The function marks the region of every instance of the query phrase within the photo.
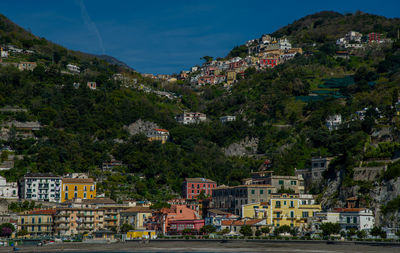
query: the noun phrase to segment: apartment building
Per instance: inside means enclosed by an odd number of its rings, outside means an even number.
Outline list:
[[[302,175],[293,176],[289,176],[273,175],[272,171],[263,170],[261,171],[251,173],[251,178],[243,179],[243,184],[247,185],[260,184],[266,185],[270,185],[278,189],[284,189],[288,190],[288,189],[292,190],[296,193],[303,194],[305,189],[304,188],[304,180]]]
[[[137,207],[132,207],[128,209],[124,210],[120,212],[120,227],[124,224],[128,224],[132,225],[135,229],[140,229],[138,230],[146,229],[145,225],[144,225],[147,220],[152,216],[152,211],[149,207],[135,206]]]
[[[21,199],[41,201],[56,202],[61,202],[61,177],[55,175],[50,173],[27,173],[24,177],[20,179],[19,184],[19,196]]]
[[[182,195],[184,199],[194,199],[203,192],[206,196],[212,196],[212,192],[217,186],[216,182],[212,180],[204,178],[186,178],[182,186]]]
[[[96,184],[92,178],[63,178],[62,181],[62,192],[61,196],[62,196],[61,202],[65,202],[67,200],[80,198],[81,199],[92,199],[96,197]]]
[[[242,216],[242,205],[253,203],[265,202],[269,200],[270,195],[277,192],[277,188],[271,185],[263,184],[254,184],[250,185],[243,185],[230,187],[226,186],[221,186],[214,189],[212,196],[213,208],[223,211]]]
[[[17,227],[17,231],[25,230],[31,236],[48,236],[53,235],[54,231],[53,221],[56,213],[56,209],[49,209],[45,210],[36,210],[24,212],[18,214]]]

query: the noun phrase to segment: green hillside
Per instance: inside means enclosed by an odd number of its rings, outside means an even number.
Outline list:
[[[396,144],[399,140],[400,121],[395,111],[400,88],[400,45],[398,41],[378,48],[369,48],[361,54],[355,54],[346,59],[335,57],[336,48],[330,42],[351,29],[368,32],[381,27],[388,37],[395,39],[392,32],[399,27],[399,20],[365,14],[343,15],[331,12],[324,12],[303,18],[279,30],[275,34],[292,36],[300,43],[319,43],[310,54],[300,55],[273,69],[262,71],[247,69],[243,78],[230,89],[217,85],[194,88],[182,82],[167,84],[145,78],[137,73],[82,53],[71,51],[30,34],[2,16],[0,22],[0,44],[10,44],[36,52],[17,60],[35,61],[39,65],[32,71],[20,71],[12,65],[0,65],[0,107],[10,106],[24,108],[27,112],[0,112],[0,122],[19,121],[39,121],[43,127],[34,133],[34,138],[17,138],[15,134],[0,142],[24,157],[15,163],[15,168],[1,173],[9,180],[16,180],[27,171],[52,172],[59,174],[70,172],[89,172],[98,178],[99,191],[116,199],[126,197],[155,200],[165,200],[180,193],[181,183],[185,177],[205,177],[215,180],[220,184],[236,185],[253,170],[257,170],[264,159],[271,159],[275,172],[290,176],[295,170],[310,167],[311,156],[320,155],[337,156],[325,177],[332,180],[340,172],[342,192],[332,197],[338,200],[346,198],[346,189],[356,186],[360,189],[360,198],[368,206],[368,194],[372,184],[354,180],[354,168],[367,158],[385,156],[395,154],[397,145],[384,152],[373,145],[383,141],[372,137],[372,133],[387,127],[391,129],[389,135]],[[169,130],[171,139],[168,143],[149,142],[144,134],[130,136],[125,127],[140,119]],[[179,125],[173,117],[184,110],[199,111],[207,114],[208,121],[197,125]],[[255,149],[247,148],[249,154],[241,156],[228,156],[225,151],[232,144],[248,139],[258,140]],[[341,114],[345,122],[337,131],[329,131],[325,125],[327,117],[334,114]],[[103,162],[110,160],[112,156],[126,164],[112,172],[103,172],[99,168]],[[168,99],[140,89],[140,85],[175,93],[179,99]],[[113,77],[117,73],[123,73],[136,81],[136,85],[127,86]],[[69,62],[82,66],[80,74],[65,73],[65,67]],[[237,121],[222,124],[218,118],[225,115],[237,115]],[[326,183],[311,187],[312,194],[324,194]],[[356,118],[355,112],[368,107],[364,121]],[[299,99],[313,92],[322,98],[305,100]],[[85,84],[90,81],[97,82],[97,90],[91,90]],[[373,26],[359,28],[372,17],[374,21]],[[398,176],[394,174],[380,178],[380,182]],[[81,83],[78,89],[73,83]]]

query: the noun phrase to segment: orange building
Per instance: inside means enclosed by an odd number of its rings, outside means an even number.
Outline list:
[[[96,198],[96,184],[92,178],[63,178],[62,181],[62,187],[61,202],[65,202],[66,200],[77,199],[92,199]]]

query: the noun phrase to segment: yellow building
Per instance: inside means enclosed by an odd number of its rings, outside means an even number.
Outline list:
[[[62,189],[61,202],[64,202],[68,200],[75,199],[94,199],[96,196],[96,184],[92,178],[63,178],[62,181]]]
[[[269,206],[268,202],[261,202],[257,203],[253,203],[244,205],[242,205],[242,217],[240,218],[260,219],[267,218],[268,210],[269,210]]]
[[[308,224],[311,219],[316,213],[321,211],[321,204],[315,204],[315,202],[312,195],[302,194],[290,194],[282,193],[280,194],[272,194],[269,203],[267,218],[267,223],[272,226],[277,227],[281,226],[286,225],[293,227],[305,228]]]
[[[157,235],[155,230],[135,230],[127,232],[126,237],[127,240],[138,239],[146,238],[147,239],[156,239]]]
[[[18,219],[17,223],[18,227],[18,231],[23,230],[27,232],[29,236],[46,236],[53,235],[54,232],[53,221],[56,211],[55,209],[47,209],[45,210],[36,210],[20,213],[18,215]]]

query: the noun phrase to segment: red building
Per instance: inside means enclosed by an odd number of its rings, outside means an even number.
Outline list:
[[[170,233],[176,233],[180,234],[185,229],[191,229],[192,231],[199,232],[202,227],[204,226],[205,222],[203,219],[195,219],[191,220],[175,220],[170,222]]]
[[[380,33],[376,33],[372,32],[374,33],[369,33],[368,36],[368,43],[376,42],[380,42],[381,40],[381,35]]]
[[[278,66],[279,59],[277,58],[263,58],[265,59],[260,59],[260,65],[263,67],[270,67],[272,68],[276,66],[277,64]]]
[[[182,188],[182,194],[183,198],[188,199],[193,199],[197,197],[202,191],[205,195],[209,196],[212,196],[212,190],[217,187],[217,186],[216,182],[209,179],[201,178],[186,178]]]

